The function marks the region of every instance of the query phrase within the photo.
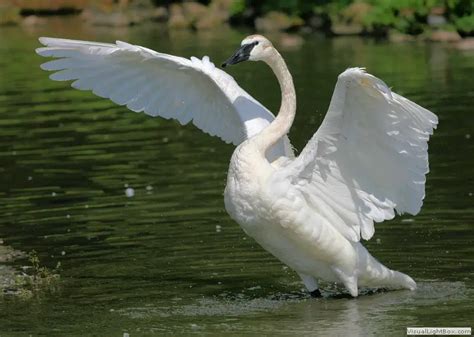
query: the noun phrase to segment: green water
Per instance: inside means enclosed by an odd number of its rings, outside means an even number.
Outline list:
[[[0,336],[123,336],[199,335],[328,336],[406,336],[406,326],[471,326],[474,321],[474,206],[474,139],[474,53],[456,51],[448,46],[433,44],[392,44],[357,38],[326,39],[313,35],[305,37],[301,48],[282,49],[297,86],[298,113],[289,138],[300,151],[323,119],[338,74],[350,66],[364,66],[400,93],[437,113],[441,122],[430,144],[430,165],[424,206],[418,217],[404,216],[377,226],[374,238],[366,244],[373,255],[392,268],[408,273],[419,283],[417,292],[401,291],[362,296],[356,299],[341,298],[339,291],[330,286],[322,299],[309,299],[297,276],[247,237],[224,211],[223,196],[227,167],[233,148],[191,126],[183,127],[174,122],[133,113],[89,93],[74,90],[64,83],[54,82],[38,66],[44,60],[34,54],[38,36],[57,36],[104,41],[120,39],[172,54],[188,56],[209,55],[217,64],[229,56],[247,33],[229,30],[208,33],[168,32],[158,27],[139,27],[119,30],[86,28],[66,18],[33,28],[0,28],[0,236],[6,245],[25,252],[37,251],[42,264],[50,268],[61,262],[60,281],[53,289],[43,289],[30,298],[0,297]],[[263,64],[247,63],[228,70],[245,89],[275,112],[279,104],[279,89],[271,72]],[[29,263],[21,259],[9,264],[16,268]],[[135,190],[134,198],[125,195],[127,185]]]

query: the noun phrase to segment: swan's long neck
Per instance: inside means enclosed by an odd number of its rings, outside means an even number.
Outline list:
[[[282,57],[275,48],[272,55],[264,61],[271,67],[277,78],[280,86],[282,98],[281,99],[281,105],[277,116],[272,123],[256,136],[255,135],[255,140],[259,149],[264,153],[282,137],[288,133],[293,122],[296,110],[296,95],[292,77]]]

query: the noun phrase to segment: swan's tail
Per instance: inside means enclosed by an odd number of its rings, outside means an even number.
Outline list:
[[[362,285],[372,287],[382,287],[392,289],[403,289],[416,290],[416,282],[409,276],[403,273],[387,268],[373,257],[361,244],[358,248],[359,262],[359,285]]]
[[[417,286],[415,281],[409,276],[403,273],[397,271],[391,270],[389,271],[393,274],[392,275],[390,282],[395,288],[400,288],[404,289],[415,290]]]

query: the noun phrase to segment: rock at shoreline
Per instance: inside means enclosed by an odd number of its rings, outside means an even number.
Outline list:
[[[192,28],[199,30],[208,30],[216,28],[226,23],[230,16],[230,8],[232,4],[232,0],[214,0],[207,6],[194,1],[186,2],[181,4],[175,3],[170,6],[170,15],[168,23],[168,27],[175,29]]]
[[[465,38],[460,41],[457,42],[454,46],[456,49],[466,51],[474,51],[474,37],[469,37],[471,38]]]
[[[417,40],[417,38],[415,36],[407,34],[400,33],[396,31],[390,31],[387,36],[389,41],[392,42],[397,43],[412,42]]]
[[[301,48],[304,43],[304,39],[299,35],[297,34],[279,33],[277,38],[276,41],[277,44],[280,49],[285,51],[292,50],[297,50]]]
[[[364,30],[364,17],[372,10],[372,6],[366,3],[356,2],[348,6],[337,15],[330,18],[332,22],[331,28],[331,32],[336,35],[357,35],[361,34]]]
[[[396,31],[390,31],[388,35],[389,41],[397,43],[402,42],[409,42],[418,41],[425,42],[427,41],[432,42],[455,43],[455,47],[460,49],[464,48],[469,49],[470,42],[466,41],[470,39],[463,39],[458,33],[454,31],[449,31],[437,30],[428,34],[412,35],[400,33]]]
[[[183,10],[183,13],[187,20],[188,20],[193,23],[203,18],[208,15],[208,7],[199,3],[195,2],[184,2],[181,6]]]
[[[47,291],[50,292],[56,290],[58,285],[59,277],[58,271],[61,263],[58,263],[55,269],[51,270],[41,265],[38,256],[34,250],[28,254],[14,249],[8,246],[3,245],[3,242],[0,238],[0,297],[13,296],[20,298],[30,298],[35,295],[42,295],[40,294]],[[23,259],[28,257],[31,265],[22,266],[21,268],[11,266],[4,263],[10,263],[18,259]]]
[[[255,22],[255,26],[258,31],[269,32],[285,31],[286,30],[302,26],[304,23],[302,19],[298,17],[291,17],[284,13],[276,11],[271,11],[264,16],[256,19]]]
[[[190,28],[192,23],[192,21],[185,17],[183,7],[179,4],[171,4],[170,8],[169,9],[169,14],[168,27],[174,29]]]
[[[194,27],[199,30],[209,30],[223,25],[224,21],[218,17],[211,15],[207,15],[195,23]]]
[[[307,25],[308,23],[309,27],[315,30],[325,30],[329,28],[330,26],[330,21],[329,16],[325,15],[313,14],[307,21]]]
[[[437,30],[432,32],[428,38],[429,41],[436,42],[456,42],[461,40],[462,38],[458,33],[454,31],[449,31]]]
[[[48,21],[46,18],[37,16],[35,15],[30,15],[23,19],[21,23],[24,26],[32,27],[33,26],[39,26],[46,25]]]
[[[82,13],[82,18],[90,24],[98,26],[109,26],[113,27],[128,26],[142,23],[148,21],[164,21],[169,17],[166,8],[162,7],[157,8],[148,0],[120,0],[118,4],[108,2],[93,4],[86,8]]]
[[[26,257],[26,253],[16,250],[15,250],[9,246],[4,245],[4,243],[2,239],[0,239],[0,263],[10,262],[17,259]]]
[[[109,26],[113,27],[126,26],[133,24],[132,18],[128,15],[120,11],[116,11],[108,13],[104,13],[96,9],[91,8],[85,10],[82,14],[82,18],[89,24],[97,26]]]
[[[20,9],[15,7],[11,7],[7,5],[0,5],[0,26],[7,25],[14,25],[18,24],[21,20],[20,11]]]
[[[152,13],[151,19],[154,21],[160,22],[164,22],[168,20],[169,16],[168,10],[166,7],[162,6],[160,7],[156,7],[153,11],[153,15]]]
[[[216,16],[222,22],[226,22],[230,19],[231,11],[232,5],[233,7],[234,0],[214,0],[210,3],[209,7],[211,11],[212,15]]]
[[[44,14],[65,13],[76,13],[82,11],[87,5],[89,0],[63,0],[59,1],[45,0],[16,0],[11,2],[11,4],[20,9],[23,14],[39,14],[46,13]]]
[[[337,23],[331,25],[331,32],[336,35],[359,35],[363,32],[363,28],[364,29],[362,25],[354,24],[347,24]]]

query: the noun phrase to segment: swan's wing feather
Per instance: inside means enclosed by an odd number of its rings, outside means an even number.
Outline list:
[[[142,47],[119,41],[112,44],[42,37],[40,41],[45,47],[37,49],[38,55],[57,58],[43,64],[41,68],[54,72],[50,78],[59,81],[73,81],[72,87],[82,90],[90,90],[97,95],[111,100],[120,105],[125,105],[132,111],[143,112],[149,115],[177,119],[182,125],[192,121],[197,127],[209,134],[218,136],[226,142],[237,145],[267,126],[274,118],[273,114],[254,99],[241,88],[230,75],[215,67],[208,57],[187,59],[161,53]],[[288,152],[289,145],[281,141],[281,151]]]
[[[328,219],[344,236],[353,241],[371,238],[374,232],[374,223],[393,218],[396,212],[418,214],[425,194],[425,175],[429,170],[428,163],[427,142],[438,122],[436,115],[390,90],[385,83],[359,68],[350,68],[339,76],[328,112],[321,126],[298,157],[288,167],[295,179],[297,185],[307,201]]]

